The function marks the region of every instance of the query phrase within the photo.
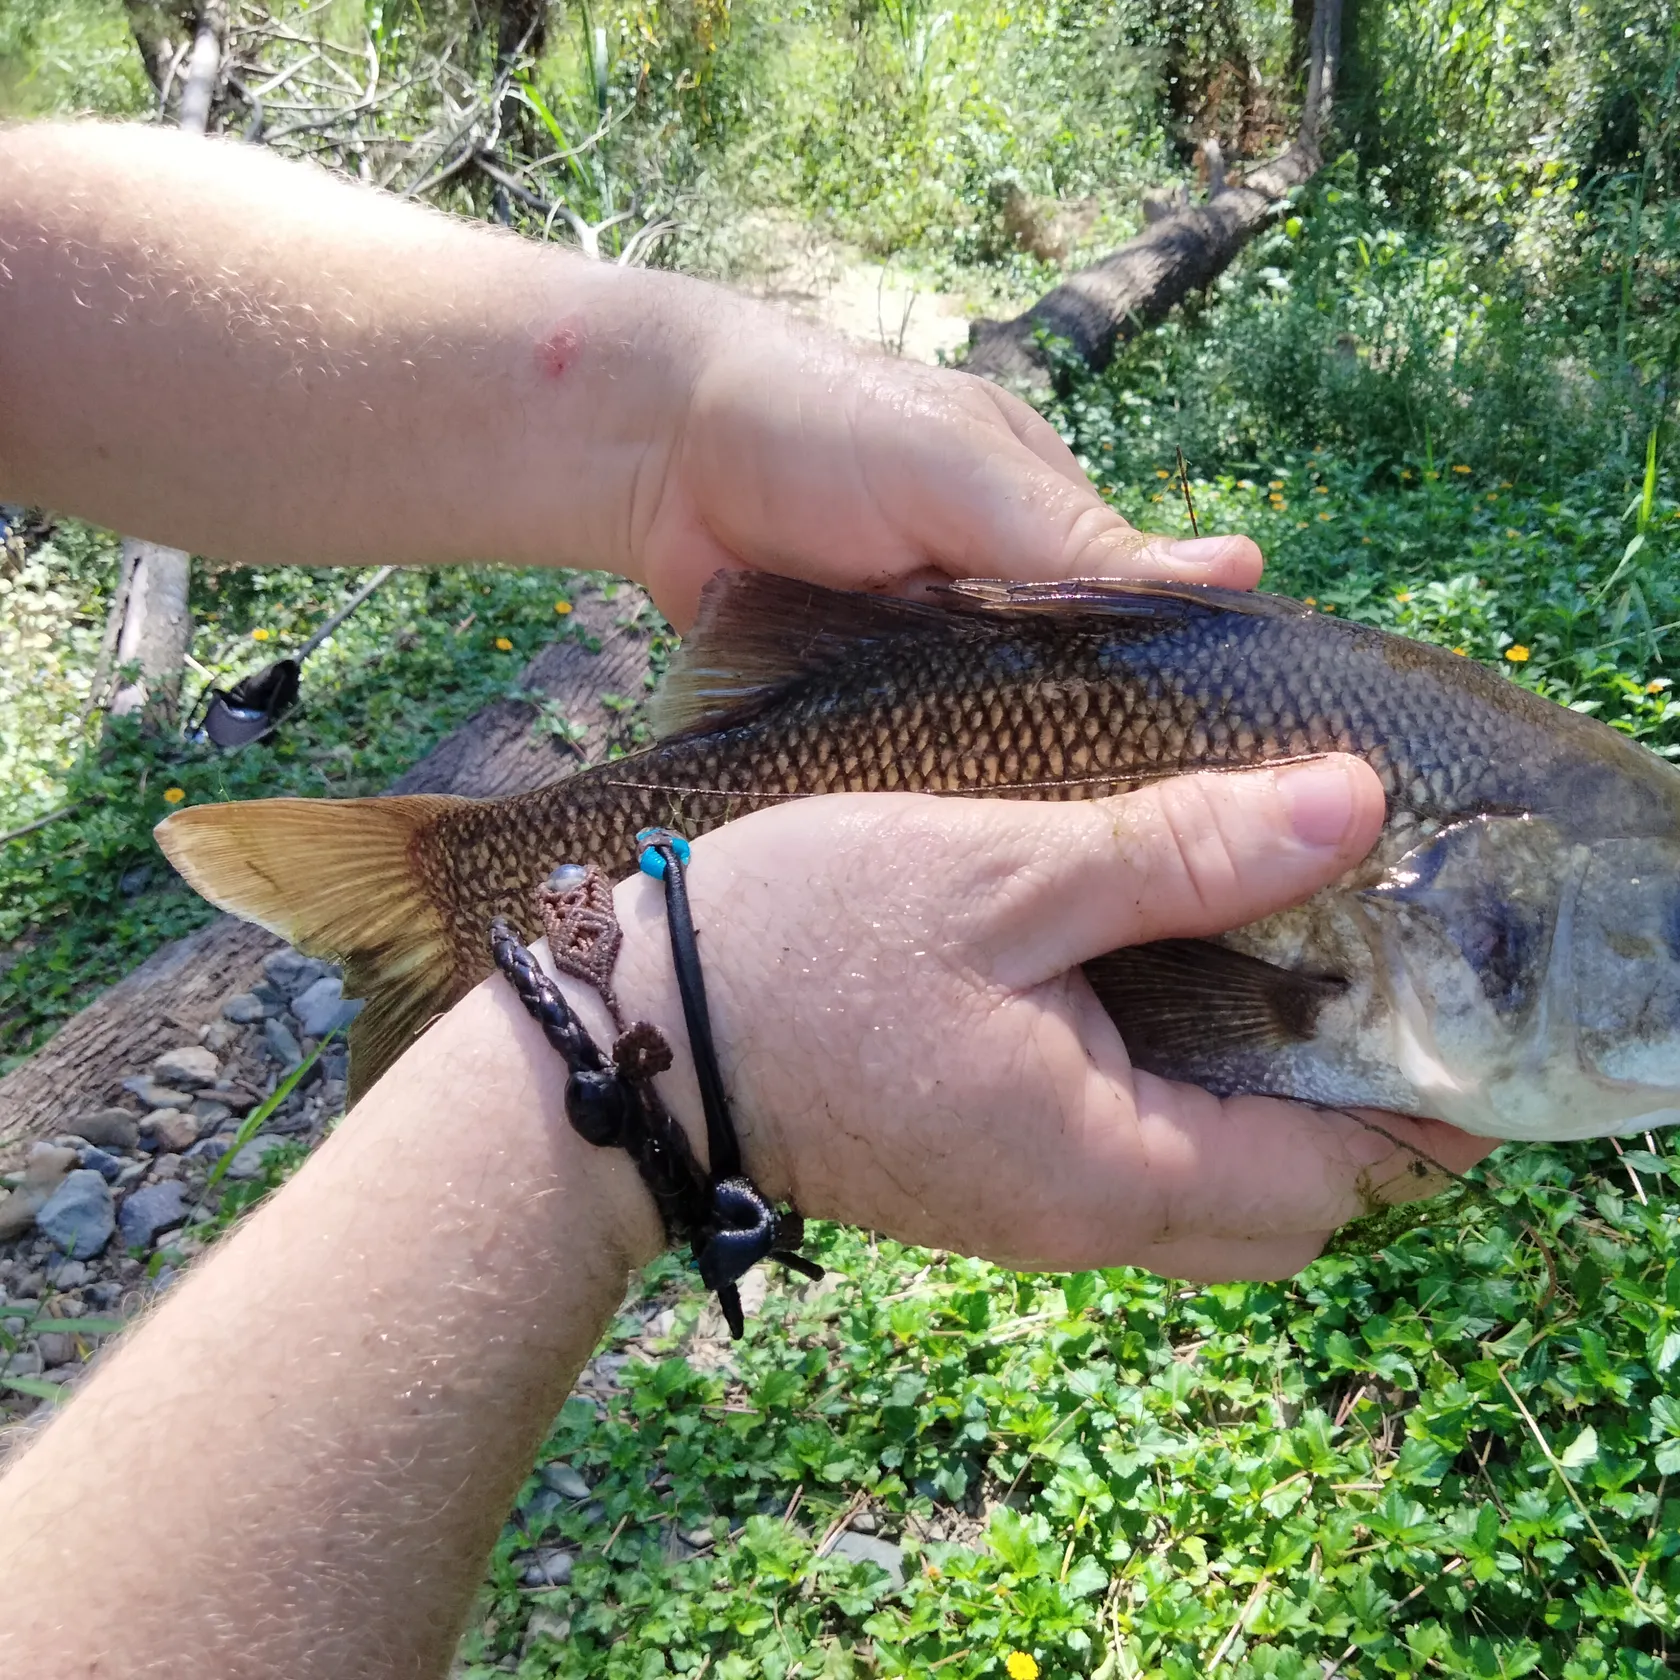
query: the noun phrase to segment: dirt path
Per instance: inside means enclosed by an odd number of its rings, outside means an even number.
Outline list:
[[[935,291],[899,266],[874,261],[856,249],[834,241],[792,215],[760,210],[744,218],[739,233],[744,254],[731,281],[736,287],[888,353],[934,364],[968,342],[969,305],[962,296]]]

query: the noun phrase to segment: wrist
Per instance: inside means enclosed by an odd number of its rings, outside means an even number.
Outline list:
[[[672,1049],[672,1066],[656,1080],[656,1089],[669,1114],[683,1128],[698,1162],[710,1169],[704,1112],[692,1049],[672,959],[663,886],[640,873],[617,884],[613,897],[623,939],[612,980],[625,1027],[643,1021],[657,1028]],[[732,987],[729,942],[714,920],[696,930],[719,1057],[746,1173],[772,1201],[789,1199],[792,1189],[778,1135],[755,1110],[750,1093],[741,1089],[742,1035]],[[544,943],[536,948],[546,971],[557,981],[568,1003],[603,1051],[611,1045],[617,1031],[598,993],[584,981],[556,973]]]
[[[639,583],[650,584],[644,553],[665,486],[675,470],[695,386],[725,326],[744,305],[719,288],[663,271],[621,268],[544,250],[521,338],[529,346],[523,379],[533,423],[526,431],[526,458],[511,477],[526,487],[516,548],[522,561],[608,569]],[[558,462],[573,463],[559,477]]]

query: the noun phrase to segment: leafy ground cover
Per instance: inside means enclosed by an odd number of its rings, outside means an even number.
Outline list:
[[[673,1260],[648,1275],[646,1301],[678,1303],[665,1338],[646,1338],[648,1303],[630,1302],[617,1334],[637,1348],[608,1403],[568,1402],[544,1451],[592,1482],[589,1500],[545,1509],[535,1477],[499,1546],[463,1672],[477,1680],[510,1668],[525,1676],[1001,1675],[1019,1652],[1044,1676],[1544,1675],[1576,1680],[1668,1674],[1680,1593],[1680,1228],[1671,1209],[1674,1157],[1602,1146],[1505,1151],[1448,1219],[1409,1232],[1380,1255],[1327,1257],[1291,1283],[1187,1289],[1131,1270],[1036,1278],[829,1229],[818,1250],[839,1276],[828,1286],[779,1285],[726,1366],[708,1372],[660,1351],[680,1345],[701,1307]],[[904,1584],[873,1563],[818,1555],[839,1519],[866,1509],[904,1547]],[[581,1559],[564,1589],[522,1589],[514,1559],[541,1545],[577,1547]],[[711,1534],[699,1556],[670,1540]]]
[[[689,1357],[702,1303],[674,1260],[653,1268],[604,1345],[615,1391],[567,1405],[543,1454],[584,1474],[589,1498],[545,1501],[534,1478],[495,1557],[462,1672],[568,1675],[1453,1676],[1639,1680],[1672,1670],[1680,1594],[1680,1287],[1673,1154],[1656,1140],[1502,1151],[1422,1227],[1363,1233],[1290,1284],[1185,1290],[1132,1271],[1029,1278],[836,1230],[821,1235],[832,1288],[781,1287],[727,1363]],[[1202,528],[1248,530],[1269,553],[1271,587],[1454,648],[1680,757],[1669,656],[1680,621],[1672,396],[1680,357],[1680,23],[1654,0],[1395,1],[1346,7],[1342,156],[1219,283],[1092,378],[1068,370],[1047,410],[1108,497],[1140,525],[1186,530],[1175,457],[1184,449]],[[619,118],[590,160],[554,172],[581,210],[598,217],[636,188],[683,223],[662,261],[729,274],[743,208],[788,210],[1002,305],[1029,297],[1055,270],[1010,233],[1009,188],[1074,217],[1076,252],[1130,231],[1140,185],[1192,176],[1190,141],[1218,131],[1231,151],[1265,149],[1288,118],[1293,17],[1280,5],[851,0],[670,0],[558,11],[526,87],[533,119],[558,143]],[[555,625],[556,575],[460,572],[397,579],[310,668],[309,707],[284,742],[227,760],[125,734],[98,748],[76,723],[114,566],[110,540],[68,524],[7,550],[0,676],[0,829],[80,798],[73,816],[0,852],[0,1054],[17,1054],[97,986],[204,913],[158,872],[147,834],[168,799],[373,790],[459,718],[499,693]],[[0,20],[0,99],[10,109],[137,109],[146,98],[113,7],[90,0],[19,0]],[[196,658],[235,675],[303,636],[346,587],[333,574],[203,571]],[[905,1583],[821,1549],[847,1511],[904,1546]],[[577,1556],[566,1588],[524,1588],[521,1560],[544,1544]],[[442,2],[402,14],[418,41],[467,16]],[[448,207],[485,215],[485,185],[460,181]]]

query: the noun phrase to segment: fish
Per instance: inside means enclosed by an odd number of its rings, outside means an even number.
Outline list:
[[[713,579],[655,703],[656,744],[524,794],[486,801],[431,795],[342,800],[281,799],[185,808],[159,824],[158,844],[205,898],[345,967],[347,994],[369,1000],[350,1031],[352,1094],[363,1092],[419,1032],[490,971],[486,931],[495,916],[535,938],[532,888],[561,861],[592,862],[616,877],[635,870],[634,834],[657,823],[695,837],[770,803],[846,790],[1070,800],[1116,795],[1183,772],[1238,770],[1337,752],[1360,755],[1382,778],[1387,812],[1379,840],[1361,864],[1299,905],[1213,939],[1167,940],[1107,954],[1083,966],[1137,1068],[1224,1094],[1254,1093],[1442,1119],[1485,1137],[1557,1140],[1635,1132],[1680,1120],[1680,770],[1624,735],[1473,660],[1276,596],[1166,583],[961,581],[916,600],[828,589],[766,574],[726,572]]]

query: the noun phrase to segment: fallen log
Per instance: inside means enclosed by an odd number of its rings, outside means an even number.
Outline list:
[[[1340,42],[1342,0],[1315,0],[1308,79],[1299,132],[1289,148],[1239,181],[1227,181],[1205,201],[1160,217],[1112,254],[1069,278],[1008,322],[982,319],[973,322],[964,369],[1035,397],[1048,394],[1053,386],[1052,365],[1041,336],[1066,342],[1085,365],[1098,372],[1110,362],[1118,345],[1159,321],[1188,295],[1209,285],[1274,217],[1289,191],[1308,182],[1323,165],[1321,142],[1330,114]]]
[[[29,1140],[59,1131],[68,1118],[119,1099],[120,1081],[215,1018],[222,1000],[258,981],[263,958],[281,946],[273,934],[224,915],[193,934],[164,947],[72,1018],[40,1050],[0,1080],[0,1165],[15,1156]],[[558,711],[582,732],[575,745],[536,728],[541,712],[536,702],[503,700],[485,709],[444,740],[392,785],[391,793],[441,792],[492,798],[544,785],[603,755],[624,725],[620,714],[600,704],[602,694],[639,695],[649,666],[642,593],[621,585],[610,601],[592,585],[574,591],[574,622],[583,634],[599,639],[598,653],[574,638],[545,647],[522,673],[522,688],[553,701]]]

